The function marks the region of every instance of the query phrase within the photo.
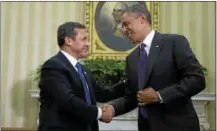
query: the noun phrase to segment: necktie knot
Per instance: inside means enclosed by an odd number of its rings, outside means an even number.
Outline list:
[[[140,46],[141,51],[144,52],[145,50],[146,44],[142,43]]]
[[[81,68],[81,65],[78,61],[76,64],[77,65],[75,65],[78,70],[82,69]]]

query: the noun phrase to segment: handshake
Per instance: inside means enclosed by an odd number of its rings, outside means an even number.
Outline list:
[[[102,115],[100,119],[100,121],[107,123],[110,123],[114,115],[114,109],[112,105],[105,104],[101,107],[102,111]]]

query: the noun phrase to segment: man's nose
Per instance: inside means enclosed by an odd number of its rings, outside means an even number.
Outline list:
[[[89,46],[90,44],[89,40],[88,42],[87,40],[86,45]]]

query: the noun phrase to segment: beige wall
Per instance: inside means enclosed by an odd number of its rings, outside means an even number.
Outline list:
[[[38,108],[37,101],[31,98],[28,90],[37,87],[27,78],[29,73],[45,60],[58,51],[58,47],[56,43],[56,31],[59,24],[70,20],[75,21],[84,22],[84,2],[68,2],[64,3],[50,2],[18,2],[3,2],[1,5],[1,46],[2,44],[1,53],[1,65],[2,69],[1,90],[1,121],[3,127],[36,127],[35,121],[37,117]],[[209,69],[209,76],[207,76],[207,87],[206,91],[215,93],[215,14],[215,6],[214,2],[162,2],[160,5],[160,32],[177,33],[185,35],[188,39],[192,48],[200,62]],[[214,104],[209,106],[210,114],[209,112],[210,120],[213,122],[212,127],[214,130]]]
[[[37,105],[37,101],[31,98],[28,90],[34,86],[27,77],[29,73],[45,60],[58,51],[58,47],[56,41],[56,32],[58,25],[66,21],[78,21],[83,23],[84,19],[84,4],[81,2],[69,2],[65,3],[55,2],[9,2],[3,2],[1,10],[2,14],[1,19],[2,24],[1,33],[2,53],[1,58],[2,62],[1,97],[2,102],[1,103],[1,121],[3,127],[36,127],[36,121],[38,108]]]

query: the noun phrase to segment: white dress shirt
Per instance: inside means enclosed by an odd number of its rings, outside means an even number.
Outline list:
[[[77,60],[72,56],[68,53],[62,50],[61,51],[63,54],[69,61],[73,66],[77,72],[78,70],[78,68],[77,70],[76,65],[78,61],[79,60]],[[98,107],[98,111],[97,120],[101,118],[102,116],[102,112],[101,108]],[[88,85],[87,86],[88,88]]]
[[[145,38],[142,43],[139,44],[143,44],[147,45],[144,47],[146,52],[147,52],[147,55],[149,55],[150,50],[152,43],[155,33],[155,32],[153,29]],[[159,93],[158,91],[157,93],[160,99],[161,104],[163,101],[163,100],[160,94]],[[141,49],[141,46],[140,47]]]
[[[150,51],[151,46],[155,33],[155,32],[153,29],[145,38],[141,44],[145,44],[145,46],[146,44],[145,49],[147,53],[148,56]]]

